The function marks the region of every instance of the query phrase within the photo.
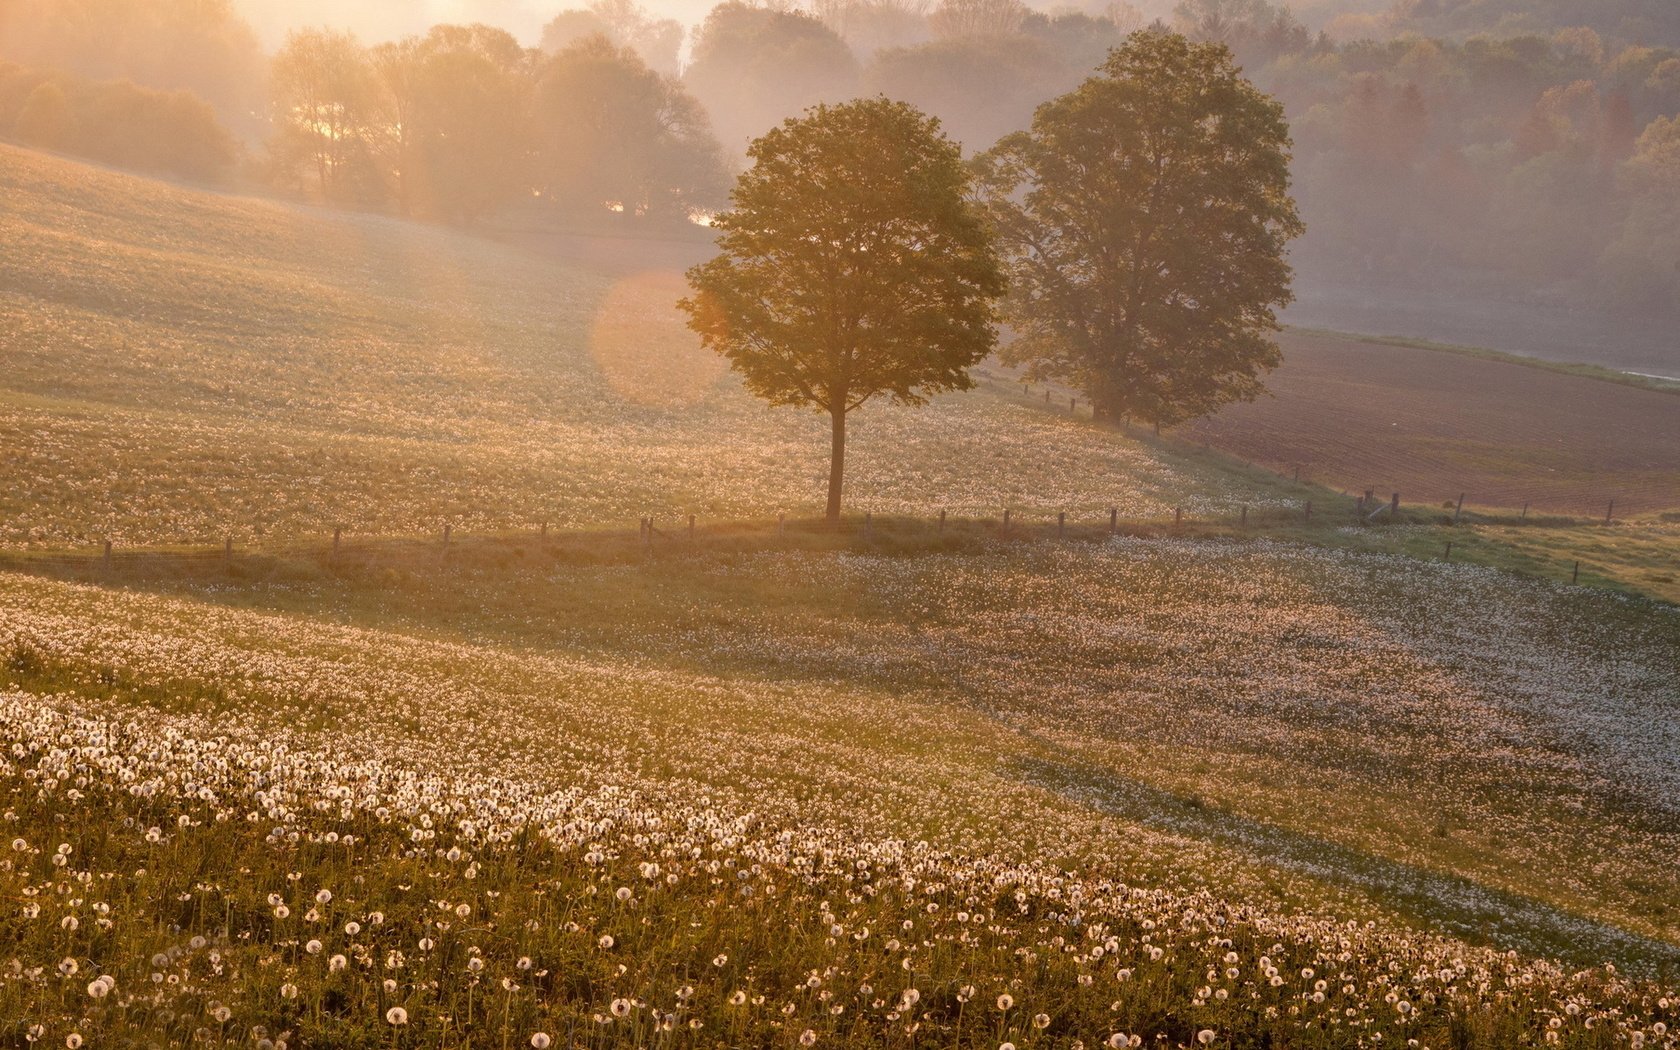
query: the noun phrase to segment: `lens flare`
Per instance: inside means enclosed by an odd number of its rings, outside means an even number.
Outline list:
[[[603,298],[588,335],[590,354],[613,392],[633,403],[654,406],[684,406],[699,402],[714,385],[726,366],[722,358],[704,349],[675,305],[689,290],[679,272],[662,270],[642,272],[618,281]]]

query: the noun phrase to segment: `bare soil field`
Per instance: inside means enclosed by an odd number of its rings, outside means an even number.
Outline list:
[[[1614,499],[1616,517],[1653,514],[1680,508],[1680,395],[1446,351],[1364,341],[1354,337],[1291,330],[1281,337],[1286,362],[1270,379],[1271,396],[1188,426],[1183,434],[1264,465],[1336,487],[1400,492],[1407,503],[1444,502],[1465,494],[1468,505],[1583,515],[1603,515]]]

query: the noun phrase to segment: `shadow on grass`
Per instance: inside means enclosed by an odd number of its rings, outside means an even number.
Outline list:
[[[1022,781],[1080,804],[1153,829],[1223,846],[1285,871],[1294,872],[1330,886],[1355,890],[1425,927],[1473,943],[1508,948],[1584,966],[1612,961],[1620,968],[1652,976],[1680,971],[1680,947],[1560,909],[1529,897],[1489,887],[1460,876],[1433,871],[1226,812],[1141,782],[1042,759],[1025,759],[1014,765]]]

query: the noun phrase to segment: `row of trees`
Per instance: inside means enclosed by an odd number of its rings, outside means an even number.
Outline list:
[[[138,87],[129,82],[92,81],[62,73],[51,73],[0,62],[0,136],[41,148],[69,152],[115,166],[202,181],[216,180],[226,174],[236,161],[237,151],[234,137],[221,125],[208,103],[186,91],[163,92]]]
[[[993,350],[1000,319],[1019,334],[1005,351],[1040,377],[1062,379],[1084,391],[1103,418],[1175,422],[1260,393],[1260,376],[1279,362],[1276,311],[1293,298],[1285,246],[1303,230],[1289,192],[1289,138],[1281,107],[1240,76],[1226,47],[1147,30],[1133,35],[1084,84],[1039,109],[1029,130],[1012,135],[968,166],[936,121],[908,104],[880,98],[814,108],[754,141],[728,211],[716,218],[721,254],[688,273],[695,294],[680,303],[705,344],[726,356],[751,390],[773,404],[815,408],[832,423],[827,517],[837,521],[842,504],[847,414],[875,398],[916,406],[936,392],[969,388],[971,368]]]
[[[1295,133],[1295,188],[1312,231],[1295,252],[1304,280],[1323,285],[1362,281],[1372,294],[1404,298],[1437,288],[1571,304],[1612,302],[1669,311],[1680,297],[1680,224],[1673,220],[1667,142],[1680,98],[1680,7],[1669,0],[1394,0],[1335,18],[1336,0],[1300,0],[1353,39],[1315,33],[1274,0],[1086,0],[1083,10],[1044,15],[1015,0],[807,0],[808,10],[728,0],[693,33],[687,66],[681,65],[683,27],[645,14],[632,0],[604,0],[563,13],[547,26],[542,51],[525,51],[494,30],[457,27],[376,49],[324,32],[297,37],[270,66],[225,0],[0,0],[0,57],[203,95],[284,187],[361,204],[464,221],[530,196],[578,211],[674,216],[715,207],[750,138],[809,105],[883,93],[940,117],[948,133],[976,152],[1029,125],[1035,107],[1077,85],[1130,30],[1157,15],[1192,40],[1226,43],[1256,85],[1282,100]]]
[[[1584,27],[1628,41],[1680,44],[1680,8],[1667,0],[1395,0],[1379,10],[1341,12],[1328,18],[1328,27],[1340,37],[1379,37],[1408,34],[1437,37],[1457,37],[1491,33],[1507,37],[1528,34],[1548,34],[1560,27],[1573,26]]]
[[[276,57],[271,71],[276,130],[270,146],[273,179],[284,185],[314,190],[330,200],[394,204],[402,213],[469,222],[517,200],[532,197],[593,212],[609,206],[633,215],[678,217],[719,204],[727,182],[724,159],[698,103],[675,81],[649,68],[633,49],[616,45],[602,34],[587,35],[551,55],[525,50],[505,31],[478,26],[438,26],[426,36],[365,48],[347,35],[318,31],[295,33]]]

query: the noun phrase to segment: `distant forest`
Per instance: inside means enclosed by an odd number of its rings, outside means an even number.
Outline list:
[[[534,49],[487,25],[437,27],[425,35],[374,44],[324,29],[297,33],[270,55],[228,0],[0,0],[0,136],[109,163],[204,181],[261,183],[277,192],[456,223],[523,220],[540,213],[565,224],[686,227],[689,219],[721,208],[749,139],[814,102],[885,93],[935,114],[971,154],[1027,124],[1036,105],[1078,84],[1126,34],[1150,27],[1228,43],[1252,80],[1284,101],[1293,132],[1296,191],[1309,232],[1294,251],[1301,271],[1376,284],[1474,290],[1566,305],[1595,303],[1664,314],[1680,304],[1680,3],[1664,0],[1305,0],[1293,7],[1262,0],[1118,0],[1038,12],[1015,0],[811,0],[808,7],[723,2],[692,29],[621,0],[603,0],[555,16]]]

